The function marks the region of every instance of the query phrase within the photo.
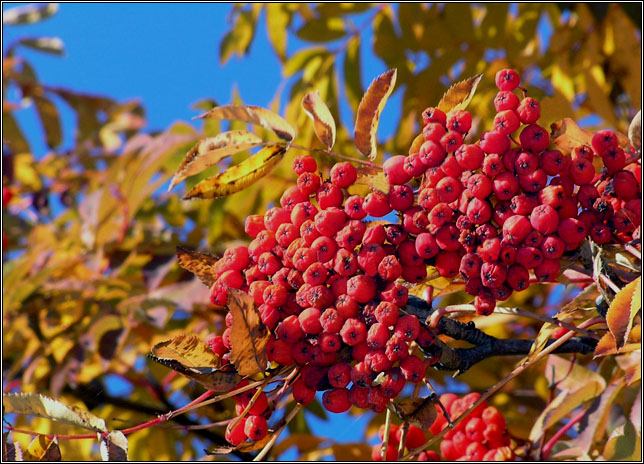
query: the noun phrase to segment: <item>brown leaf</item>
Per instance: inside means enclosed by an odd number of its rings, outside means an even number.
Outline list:
[[[236,446],[217,446],[205,451],[207,455],[222,455],[229,454],[235,451],[238,451],[246,453],[259,450],[265,447],[272,439],[275,431],[269,429],[265,437],[257,441],[244,441]]]
[[[418,427],[422,429],[428,429],[435,422],[437,415],[437,411],[431,396],[426,398],[406,399],[392,402],[393,410],[400,419]]]
[[[23,453],[19,442],[11,443],[8,442],[8,437],[9,433],[3,433],[3,443],[2,460],[9,462],[23,462]]]
[[[367,462],[371,460],[371,453],[372,447],[365,443],[336,443],[331,446],[332,451],[336,461],[341,462]]]
[[[550,133],[551,142],[560,150],[564,152],[570,153],[576,148],[583,145],[590,145],[593,133],[584,129],[580,128],[574,120],[570,118],[565,118],[551,125],[551,135]]]
[[[255,106],[247,105],[228,105],[216,107],[205,113],[192,119],[201,119],[208,118],[226,120],[238,120],[261,126],[274,132],[281,139],[291,142],[295,137],[295,130],[288,122],[278,115],[267,109]]]
[[[474,95],[479,84],[484,74],[479,74],[472,77],[461,81],[451,86],[445,93],[438,104],[438,108],[446,113],[452,111],[464,110],[469,104]]]
[[[332,115],[325,103],[321,99],[318,91],[307,93],[303,98],[301,104],[306,114],[313,120],[315,133],[318,138],[328,149],[332,148],[335,142],[336,134],[336,125]]]
[[[200,182],[184,196],[184,199],[191,199],[195,198],[206,199],[212,199],[230,195],[240,191],[251,185],[266,175],[282,160],[287,149],[281,146],[271,146],[264,148],[251,157],[219,174],[219,175],[206,179]]]
[[[627,341],[632,325],[633,319],[641,307],[639,300],[636,304],[632,304],[636,289],[641,282],[641,276],[631,282],[619,291],[610,305],[606,315],[606,321],[609,329],[616,341],[616,345],[617,349],[621,349]]]
[[[230,360],[234,365],[239,373],[244,376],[249,376],[265,372],[268,362],[266,347],[270,337],[270,332],[261,320],[259,313],[255,306],[253,298],[247,293],[234,289],[229,289],[228,307],[233,317],[230,336],[231,344],[231,351]]]
[[[179,265],[184,269],[196,275],[206,286],[211,287],[217,279],[217,276],[214,267],[218,259],[216,257],[209,254],[189,250],[183,247],[177,246],[176,248]]]
[[[360,152],[371,160],[374,160],[377,154],[376,137],[380,114],[393,90],[396,82],[397,70],[391,69],[377,77],[371,84],[362,98],[358,109],[355,126],[355,133],[354,137],[356,146]]]
[[[220,358],[202,341],[195,335],[182,334],[171,339],[157,344],[153,347],[148,357],[157,362],[173,369],[185,376],[198,382],[207,388],[219,392],[230,391],[242,378],[235,372],[226,366],[220,369]]]
[[[420,149],[420,148],[425,141],[425,139],[422,133],[416,136],[413,141],[409,149],[408,155],[409,154],[410,155],[414,154],[419,153]]]
[[[128,442],[126,437],[121,431],[112,431],[109,435],[100,438],[100,453],[103,461],[110,461],[114,462],[119,461],[128,461]]]
[[[634,342],[625,343],[622,347],[618,349],[614,338],[611,332],[606,332],[602,338],[599,341],[596,346],[594,354],[594,358],[611,355],[627,353],[636,350],[641,349],[641,342]]]
[[[196,143],[188,152],[173,177],[168,190],[170,190],[186,178],[199,173],[229,156],[244,150],[262,145],[264,141],[254,134],[243,130],[239,130],[221,133],[216,136],[203,139]]]
[[[43,435],[39,435],[34,438],[24,453],[24,460],[27,461],[51,462],[56,461],[61,461],[61,453],[58,444],[58,440],[55,438],[49,438]]]

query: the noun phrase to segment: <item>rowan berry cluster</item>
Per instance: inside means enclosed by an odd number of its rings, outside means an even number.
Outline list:
[[[483,402],[468,415],[466,419],[458,424],[452,429],[446,432],[440,444],[440,452],[444,460],[453,461],[508,461],[514,459],[514,455],[510,447],[510,438],[507,432],[505,419],[503,415],[498,409]],[[456,394],[447,393],[440,396],[439,400],[451,418],[456,418],[469,409],[481,396],[477,393],[471,393],[459,398]],[[386,452],[386,458],[389,462],[397,459],[402,430],[397,426],[393,424],[390,428],[389,443]],[[426,444],[425,433],[420,429],[413,425],[409,427],[405,448],[412,450]],[[435,436],[449,425],[441,407],[436,404],[437,418],[428,431]],[[425,451],[418,454],[418,461],[441,461],[441,456],[434,451]],[[380,462],[382,445],[375,445],[372,450],[372,459]],[[378,436],[382,442],[384,434],[384,426],[382,426]]]

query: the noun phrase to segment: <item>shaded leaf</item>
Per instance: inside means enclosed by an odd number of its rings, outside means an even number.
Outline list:
[[[422,429],[428,429],[434,422],[437,416],[437,412],[432,397],[425,397],[427,398],[405,399],[390,403],[392,406],[395,413],[400,419],[418,427]]]
[[[291,16],[288,7],[282,3],[269,3],[265,5],[266,10],[267,34],[272,46],[282,62],[286,59],[287,39],[287,29],[291,20]]]
[[[627,341],[634,317],[641,307],[639,301],[632,305],[633,299],[637,285],[641,285],[641,277],[638,277],[635,281],[631,282],[619,291],[610,305],[606,315],[606,321],[609,329],[617,343],[616,346],[619,350]]]
[[[608,385],[604,392],[593,401],[590,406],[587,413],[579,423],[579,434],[572,442],[573,445],[578,447],[585,452],[589,452],[593,444],[597,442],[603,438],[608,422],[608,417],[611,408],[615,400],[623,385],[622,383],[617,383]]]
[[[259,450],[265,447],[273,438],[275,431],[269,429],[265,437],[257,441],[244,441],[236,446],[226,446],[226,445],[214,447],[208,450],[203,450],[209,455],[222,455],[229,454],[235,451],[243,452],[246,453]]]
[[[631,144],[635,149],[637,151],[641,151],[641,137],[642,133],[641,120],[641,109],[636,115],[631,122],[629,126],[628,133],[628,138]]]
[[[371,160],[375,159],[377,154],[376,139],[376,134],[378,127],[380,114],[393,90],[396,82],[397,70],[392,68],[374,79],[362,98],[358,109],[355,126],[354,142],[359,151]]]
[[[103,432],[107,431],[104,420],[95,416],[87,411],[74,406],[67,406],[54,399],[41,395],[33,393],[21,393],[17,394],[3,394],[3,405],[5,413],[14,413],[19,414],[34,415],[57,421],[63,422],[95,431]]]
[[[298,51],[287,60],[282,69],[282,73],[284,77],[288,77],[304,69],[309,62],[315,58],[320,58],[329,54],[325,48],[319,47],[315,47],[313,48],[307,48]]]
[[[362,86],[361,71],[360,46],[360,37],[353,37],[348,41],[344,57],[344,65],[345,95],[350,105],[353,110],[357,109],[364,91]]]
[[[295,138],[295,129],[285,120],[275,113],[267,109],[250,105],[228,105],[217,107],[192,119],[202,119],[207,118],[227,120],[239,120],[263,127],[272,131],[280,138],[289,142]]]
[[[2,460],[10,462],[19,462],[23,461],[23,453],[19,442],[11,443],[8,442],[8,432],[3,434],[3,445]]]
[[[266,349],[267,344],[270,338],[270,332],[261,320],[259,312],[255,306],[253,298],[246,293],[235,289],[229,289],[228,307],[232,315],[232,322],[230,338],[231,342],[231,351],[230,360],[234,365],[239,373],[244,376],[249,376],[264,372],[268,364]]]
[[[44,4],[32,4],[11,8],[3,11],[3,25],[13,25],[30,24],[39,22],[52,16],[58,11],[59,5],[56,3],[48,3]]]
[[[114,431],[105,436],[100,438],[100,453],[103,461],[128,461],[128,442],[126,437],[121,431]]]
[[[50,148],[54,148],[60,145],[62,141],[62,131],[58,112],[54,104],[48,99],[41,96],[34,96],[34,103],[42,125],[44,130],[46,144]]]
[[[574,120],[570,118],[565,118],[551,125],[551,135],[550,133],[551,143],[553,144],[561,151],[570,153],[576,148],[582,145],[590,145],[593,133],[584,129],[580,128]]]
[[[450,111],[455,111],[464,110],[469,105],[484,74],[479,74],[454,84],[447,90],[439,102],[437,107],[446,113]]]
[[[599,385],[602,392],[605,388],[606,382],[602,376],[592,370],[585,367],[576,362],[571,364],[571,360],[554,355],[549,355],[545,371],[547,377],[549,381],[554,382],[559,390],[575,390],[581,385],[585,385],[595,383]]]
[[[24,38],[19,40],[17,44],[42,52],[48,53],[60,56],[64,55],[64,43],[59,37],[38,37],[36,38]]]
[[[301,104],[306,114],[313,120],[315,133],[318,138],[328,149],[332,148],[335,142],[336,132],[336,125],[333,117],[327,106],[321,99],[319,95],[319,91],[314,91],[306,94],[303,98]]]
[[[188,152],[172,178],[168,191],[176,185],[188,177],[199,173],[205,169],[217,163],[223,159],[236,153],[251,148],[264,144],[263,140],[254,134],[243,130],[220,133],[216,136],[203,139],[196,143]]]
[[[258,153],[218,175],[204,180],[200,182],[184,196],[184,199],[191,199],[196,198],[205,199],[209,199],[227,196],[240,191],[251,185],[266,175],[282,160],[287,149],[281,146],[270,146],[262,149]]]
[[[641,461],[641,441],[632,423],[627,420],[625,424],[615,429],[611,435],[603,450],[603,456],[608,462],[623,461]]]
[[[183,269],[187,270],[197,276],[206,286],[210,287],[215,283],[217,276],[214,267],[218,260],[216,257],[209,254],[189,250],[183,247],[177,246],[176,250],[179,264]]]
[[[61,453],[58,444],[58,440],[55,438],[49,438],[43,435],[39,435],[34,438],[24,453],[24,461],[44,461],[46,462],[61,461]]]
[[[335,443],[330,447],[337,462],[367,462],[371,460],[371,453],[372,447],[365,443],[342,443],[344,444]]]
[[[420,148],[425,141],[425,139],[422,133],[419,133],[414,139],[411,145],[410,146],[408,154],[410,155],[418,153],[420,150]]]
[[[325,42],[339,39],[346,35],[346,27],[344,21],[340,18],[335,17],[327,18],[321,17],[312,19],[304,23],[305,24],[296,31],[296,35],[301,39],[312,42]]]
[[[326,439],[307,434],[291,434],[274,447],[271,452],[276,457],[278,457],[295,445],[300,454],[306,451],[317,448],[326,441]]]
[[[30,148],[28,142],[23,133],[21,128],[17,123],[11,112],[6,110],[5,106],[3,105],[2,119],[3,139],[7,140],[9,146],[14,153],[26,153],[30,151]]]

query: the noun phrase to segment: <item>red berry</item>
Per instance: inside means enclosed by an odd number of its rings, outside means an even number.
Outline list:
[[[245,434],[252,440],[256,441],[260,440],[266,436],[268,429],[267,422],[265,418],[261,416],[257,415],[251,415],[246,419],[244,429]]]
[[[521,123],[526,124],[531,124],[536,123],[540,116],[540,105],[538,101],[530,97],[525,97],[521,102],[518,107],[516,111],[517,116]]]
[[[519,74],[515,70],[509,69],[504,69],[497,72],[495,76],[495,83],[500,90],[505,91],[511,91],[518,87],[520,80]]]
[[[343,342],[350,346],[354,346],[365,341],[367,336],[367,330],[365,324],[359,320],[354,318],[348,318],[344,323],[340,331],[340,335],[342,338]]]
[[[335,164],[332,168],[330,172],[331,182],[336,186],[340,188],[347,188],[355,182],[357,178],[357,172],[355,168],[351,163],[347,162],[341,162]]]
[[[515,94],[510,91],[504,91],[502,90],[497,93],[494,99],[494,103],[496,111],[499,112],[506,110],[515,110],[519,105],[519,98]]]

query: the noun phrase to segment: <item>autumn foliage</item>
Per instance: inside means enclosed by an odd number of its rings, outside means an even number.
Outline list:
[[[263,20],[289,89],[267,108],[245,104],[237,94],[224,106],[201,100],[194,123],[178,123],[157,134],[146,133],[142,104],[84,94],[43,83],[20,52],[23,47],[59,54],[60,40],[25,38],[5,51],[3,66],[3,460],[97,459],[112,460],[240,459],[365,460],[624,460],[641,458],[641,112],[641,43],[627,7],[577,4],[564,12],[552,5],[342,4],[235,4],[220,46],[221,62],[247,54]],[[19,93],[39,116],[49,154],[34,153],[14,114],[25,109],[11,99],[7,88]],[[319,434],[311,416],[328,421],[366,419],[361,441]],[[42,5],[3,12],[3,27],[37,22],[56,13],[56,6]],[[78,115],[73,148],[62,151],[61,101]],[[362,55],[368,46],[385,71],[363,88]],[[402,103],[394,134],[385,139],[379,126],[398,94]],[[544,46],[538,22],[549,23],[553,34]],[[111,393],[116,382],[127,385],[125,394]],[[299,46],[292,54],[286,42],[297,38]]]

